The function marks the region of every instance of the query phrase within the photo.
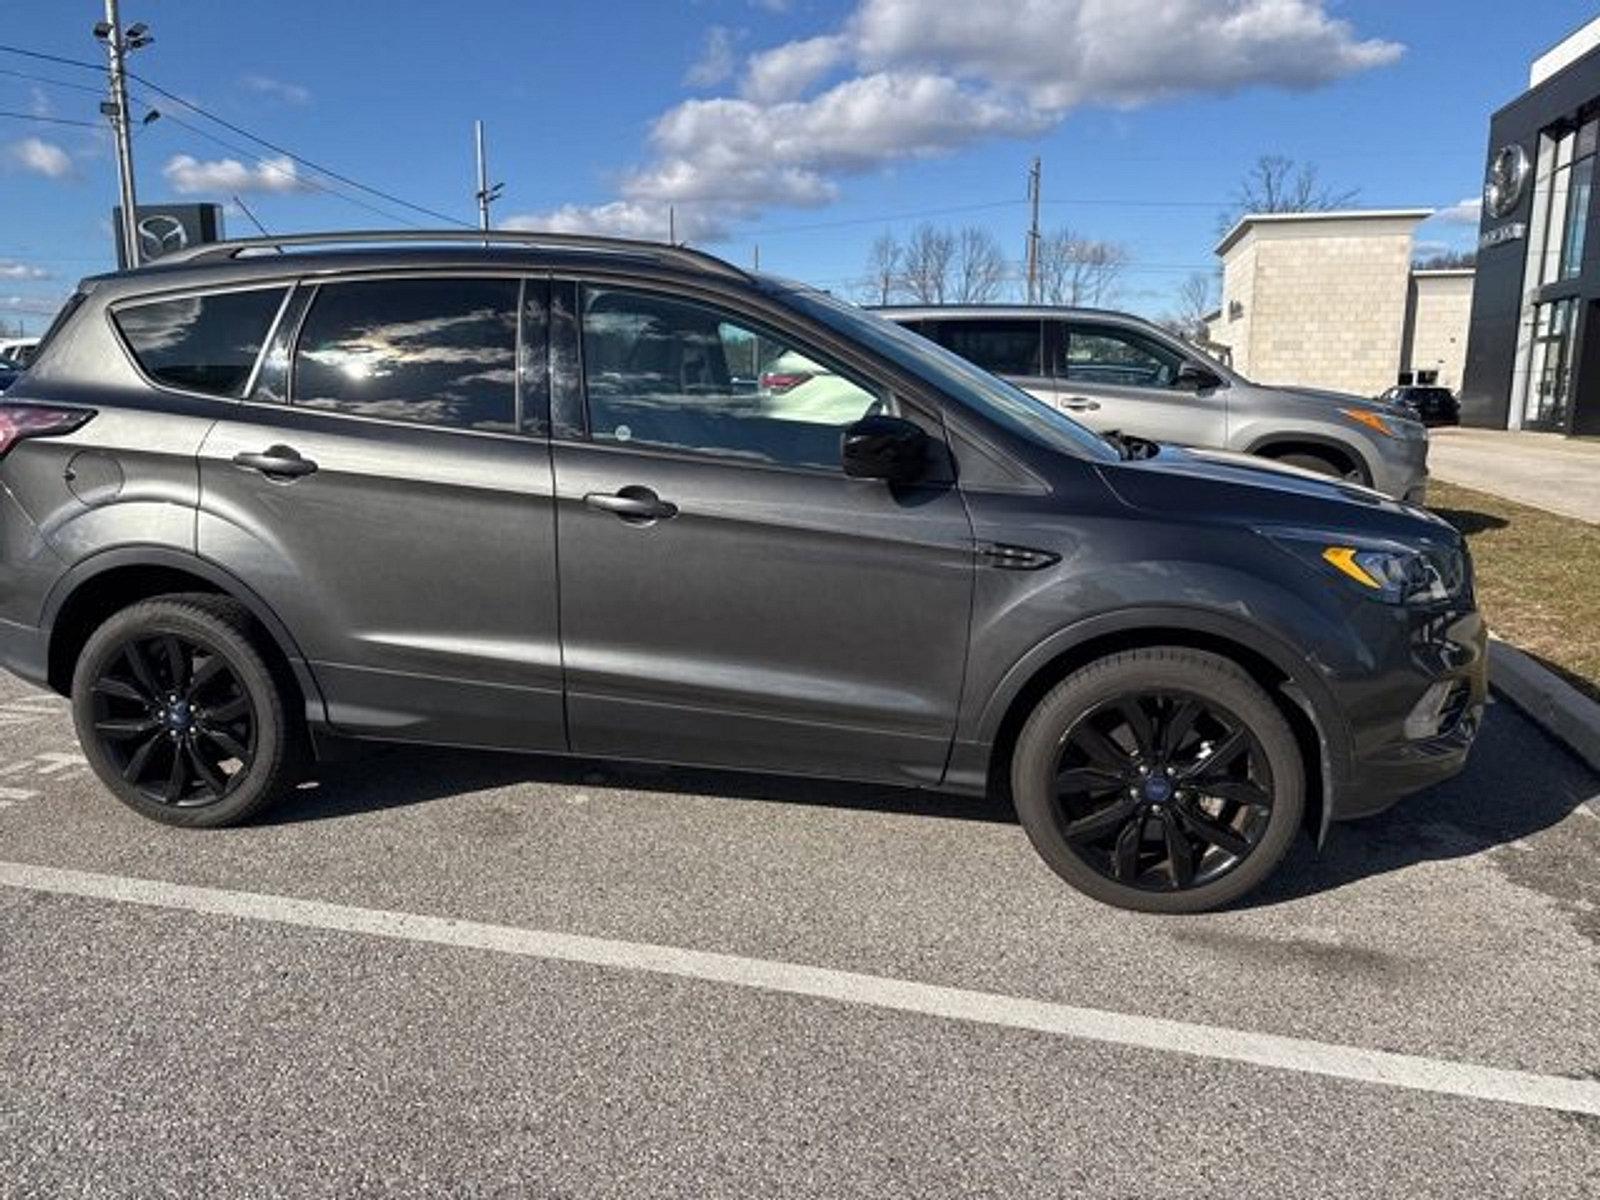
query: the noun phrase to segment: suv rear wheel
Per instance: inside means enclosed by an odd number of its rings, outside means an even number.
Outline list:
[[[72,686],[73,713],[79,739],[90,766],[119,799],[142,815],[173,825],[211,828],[240,822],[278,797],[293,780],[298,761],[299,729],[284,690],[255,643],[252,619],[244,608],[228,598],[199,594],[170,596],[139,602],[113,615],[90,636],[78,660]]]
[[[1301,823],[1305,794],[1304,762],[1292,730],[1268,694],[1235,664],[1217,655],[1178,646],[1115,653],[1076,672],[1042,699],[1021,732],[1012,761],[1012,791],[1021,821],[1040,855],[1061,877],[1095,899],[1124,908],[1163,913],[1198,912],[1226,904],[1255,887],[1281,863]]]

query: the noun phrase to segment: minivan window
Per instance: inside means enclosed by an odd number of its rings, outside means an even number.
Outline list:
[[[586,286],[582,306],[583,368],[591,437],[597,441],[655,446],[792,467],[840,469],[843,428],[881,406],[881,395],[777,335],[713,307],[654,294]]]
[[[302,326],[294,362],[291,401],[296,406],[467,430],[513,432],[516,428],[516,357],[519,281],[499,278],[365,280],[320,287]]]
[[[1010,319],[987,318],[979,320],[947,320],[934,325],[934,339],[950,350],[978,366],[997,375],[1038,376],[1042,374],[1042,322],[1037,319]]]
[[[123,305],[113,310],[112,318],[145,374],[160,384],[219,397],[238,398],[249,378],[287,289],[275,287],[238,291],[220,292]]]
[[[1134,331],[1107,325],[1071,324],[1064,329],[1062,359],[1057,372],[1059,377],[1077,382],[1151,388],[1169,388],[1174,386],[1184,359],[1182,354]]]

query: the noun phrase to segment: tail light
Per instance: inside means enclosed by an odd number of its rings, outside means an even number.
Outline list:
[[[73,432],[85,425],[95,414],[93,410],[33,404],[0,402],[0,458],[5,457],[17,443],[30,438],[60,436]]]
[[[804,372],[767,372],[760,377],[761,388],[766,391],[779,394],[783,394],[808,381],[814,377],[812,373]]]

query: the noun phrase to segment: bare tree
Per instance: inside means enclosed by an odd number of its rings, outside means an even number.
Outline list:
[[[873,241],[869,251],[867,270],[868,274],[862,288],[862,298],[868,303],[887,305],[894,299],[901,286],[901,271],[904,252],[899,240],[891,233],[885,232]]]
[[[1432,270],[1474,268],[1477,263],[1476,251],[1468,250],[1448,250],[1424,256],[1413,263],[1413,270]]]
[[[1131,258],[1126,247],[1114,241],[1087,239],[1065,227],[1043,237],[1039,250],[1039,286],[1043,301],[1055,305],[1105,305],[1114,298],[1119,280]]]
[[[900,279],[901,289],[915,301],[926,304],[943,304],[951,288],[950,278],[957,251],[957,237],[950,232],[925,223],[914,230],[903,252]]]
[[[1161,322],[1171,330],[1186,338],[1205,338],[1208,333],[1206,319],[1214,308],[1215,276],[1205,272],[1194,272],[1187,277],[1177,290],[1175,297],[1175,309]]]
[[[953,298],[957,303],[978,304],[993,301],[1001,294],[1006,279],[1007,265],[1004,254],[996,237],[989,230],[976,226],[968,226],[960,231],[957,240],[954,262]]]
[[[1282,154],[1261,155],[1248,170],[1235,189],[1231,204],[1219,217],[1219,226],[1224,233],[1243,215],[1253,213],[1286,213],[1331,211],[1347,207],[1359,197],[1359,189],[1336,190],[1321,181],[1319,169],[1314,163],[1302,163]]]

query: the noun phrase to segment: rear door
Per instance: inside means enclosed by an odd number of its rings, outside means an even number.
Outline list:
[[[1078,420],[1101,433],[1114,430],[1158,441],[1186,445],[1221,447],[1227,444],[1227,386],[1198,391],[1178,384],[1179,370],[1189,358],[1182,350],[1138,328],[1116,322],[1074,319],[1062,322],[1054,342],[1054,376],[1055,404]]]
[[[557,352],[555,464],[561,571],[561,618],[572,748],[583,753],[930,783],[941,779],[958,709],[973,582],[973,537],[963,501],[947,472],[938,482],[903,488],[843,476],[838,459],[844,425],[872,410],[912,410],[861,372],[727,302],[689,298],[644,287],[586,285],[574,293],[570,350]],[[928,432],[943,438],[937,417],[914,414]],[[752,391],[743,381],[781,376]]]
[[[366,278],[300,288],[285,314],[248,402],[214,427],[201,452],[200,554],[228,568],[263,597],[286,623],[324,692],[333,726],[351,733],[459,744],[564,750],[551,471],[546,433],[545,285],[508,275]]]
[[[1043,338],[1046,323],[1039,317],[994,317],[949,317],[930,322],[920,332],[972,363],[1047,401],[1052,398],[1053,382],[1049,372]]]

